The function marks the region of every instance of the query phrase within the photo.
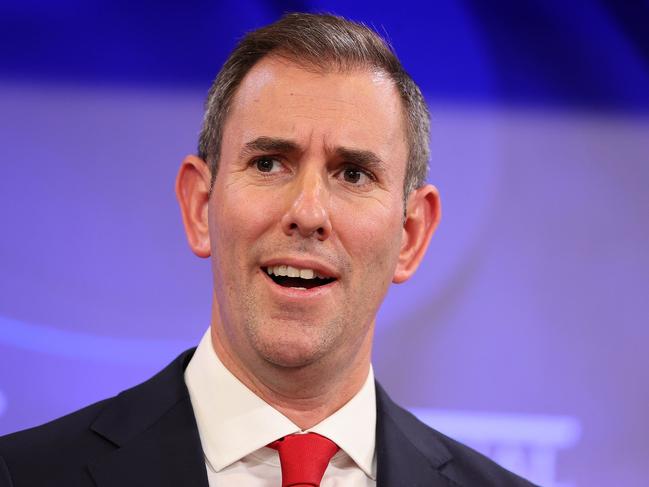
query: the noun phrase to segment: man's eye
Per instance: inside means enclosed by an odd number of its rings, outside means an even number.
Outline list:
[[[271,157],[263,157],[255,160],[254,163],[255,167],[261,172],[270,173],[279,171],[281,167],[279,161]]]
[[[358,168],[354,167],[346,167],[342,172],[342,176],[345,181],[352,184],[360,186],[364,185],[370,182],[371,180],[370,176],[364,171]]]

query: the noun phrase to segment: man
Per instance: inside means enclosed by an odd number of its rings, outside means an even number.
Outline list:
[[[335,16],[292,14],[245,37],[225,63],[209,93],[198,155],[184,158],[175,187],[189,244],[195,255],[211,258],[213,277],[212,325],[195,351],[188,351],[150,381],[57,421],[0,440],[0,486],[58,485],[133,486],[137,485],[246,486],[312,485],[333,486],[521,486],[529,484],[469,449],[428,428],[391,401],[374,379],[370,360],[376,313],[391,282],[402,283],[414,274],[441,216],[437,189],[425,183],[428,154],[429,115],[421,93],[384,42],[369,29]]]

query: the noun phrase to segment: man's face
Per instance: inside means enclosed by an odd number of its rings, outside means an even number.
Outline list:
[[[386,76],[366,70],[324,73],[310,70],[271,55],[261,60],[245,77],[236,94],[224,128],[219,168],[209,203],[209,232],[214,280],[218,332],[228,351],[246,361],[264,360],[283,367],[298,367],[323,359],[352,360],[360,348],[371,341],[375,316],[395,273],[403,235],[403,188],[407,151],[401,101],[391,81]]]

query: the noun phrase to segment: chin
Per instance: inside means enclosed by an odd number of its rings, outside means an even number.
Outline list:
[[[318,355],[293,353],[289,354],[285,353],[279,354],[274,353],[272,354],[265,354],[264,359],[275,366],[284,369],[301,369],[315,362],[319,357]]]
[[[265,360],[279,367],[290,368],[300,368],[312,364],[333,351],[336,333],[332,333],[333,328],[306,328],[302,325],[282,329],[282,327],[274,326],[264,332],[256,333],[253,337],[253,346]]]

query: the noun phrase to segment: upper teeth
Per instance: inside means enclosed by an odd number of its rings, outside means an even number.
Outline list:
[[[298,277],[304,279],[325,278],[325,276],[323,276],[312,269],[299,269],[291,266],[285,265],[277,265],[275,266],[267,266],[267,271],[268,275],[273,274],[277,276]]]

